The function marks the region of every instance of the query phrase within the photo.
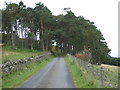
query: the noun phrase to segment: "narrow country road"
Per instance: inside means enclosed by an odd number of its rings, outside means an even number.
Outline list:
[[[28,80],[23,83],[23,84],[18,87],[19,88],[74,88],[74,86],[72,78],[70,75],[70,74],[67,68],[66,61],[65,63],[64,58],[54,58],[52,61],[47,64],[44,68],[34,75]]]

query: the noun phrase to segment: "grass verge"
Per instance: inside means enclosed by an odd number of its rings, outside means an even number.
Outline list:
[[[24,69],[10,74],[3,77],[2,82],[2,88],[16,88],[17,87],[26,80],[36,73],[43,68],[46,64],[52,60],[53,56],[49,56],[46,60],[44,60],[41,62],[35,62],[28,65],[24,67]]]
[[[96,82],[94,79],[94,77],[92,77],[89,75],[87,73],[83,68],[78,68],[71,59],[67,56],[64,57],[67,64],[69,70],[73,78],[74,82],[76,88],[100,88],[100,87]]]

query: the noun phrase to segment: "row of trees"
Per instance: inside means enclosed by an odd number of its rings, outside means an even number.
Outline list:
[[[48,46],[51,40],[50,36],[49,33],[48,33],[51,28],[53,20],[53,16],[52,14],[47,7],[46,7],[41,3],[37,3],[35,8],[34,9],[29,7],[27,9],[23,2],[20,2],[19,5],[18,5],[14,3],[7,4],[7,6],[5,10],[2,10],[2,16],[3,14],[2,21],[3,22],[2,24],[3,42],[7,44],[11,44],[13,47],[14,48],[19,47],[17,46],[24,48],[28,48],[26,47],[33,49],[41,49],[41,47],[43,51],[48,50]],[[49,38],[50,40],[48,40]]]
[[[57,46],[60,48],[62,53],[66,54],[68,53],[73,54],[78,53],[84,50],[84,47],[86,47],[86,49],[90,49],[90,53],[92,54],[92,59],[94,63],[103,63],[109,61],[108,59],[110,56],[108,55],[110,51],[101,32],[97,28],[94,24],[94,22],[90,22],[92,21],[86,19],[82,16],[77,17],[74,14],[70,9],[71,8],[64,8],[64,10],[66,13],[64,16],[63,14],[56,16],[52,15],[51,11],[42,3],[37,3],[35,8],[26,7],[22,1],[18,4],[12,3],[6,5],[6,8],[2,10],[2,29],[3,43],[12,45],[13,48],[20,48],[18,47],[27,48],[36,49],[40,50],[45,51],[51,50],[52,42],[52,40],[55,40],[57,42]]]

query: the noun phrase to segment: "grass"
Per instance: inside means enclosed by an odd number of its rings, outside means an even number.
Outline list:
[[[64,57],[67,64],[69,70],[73,78],[74,82],[76,88],[99,88],[101,87],[97,84],[97,80],[94,79],[94,77],[90,77],[92,76],[88,74],[87,71],[82,68],[78,68],[72,60],[67,56]]]
[[[29,78],[40,70],[49,62],[50,62],[50,59],[51,61],[53,57],[51,55],[50,57],[45,60],[44,60],[41,62],[32,63],[28,65],[25,67],[24,68],[24,69],[17,72],[12,73],[3,77],[2,82],[3,80],[2,84],[2,88],[15,88],[19,86],[19,85]]]
[[[20,49],[12,49],[12,47],[8,46],[4,46],[2,49],[2,63],[4,63],[10,60],[15,60],[29,57],[39,55],[43,53],[41,52],[36,50],[24,49],[18,48]]]
[[[0,78],[0,90],[2,90],[2,78]]]

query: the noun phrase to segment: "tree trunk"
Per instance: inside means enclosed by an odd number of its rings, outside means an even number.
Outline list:
[[[26,29],[25,32],[25,48],[27,48],[27,38]]]
[[[63,53],[66,54],[66,43],[64,41],[63,46]]]
[[[33,37],[31,35],[31,50],[33,50]]]
[[[13,49],[15,49],[15,45],[14,38],[14,34],[12,30],[12,45]]]
[[[46,40],[46,53],[48,50],[48,40]]]
[[[48,50],[51,50],[52,44],[52,40],[50,35],[48,38]]]
[[[43,24],[43,20],[41,16],[41,35],[42,47],[44,53],[45,49],[45,46],[43,36],[44,32],[43,31],[44,29]]]
[[[22,49],[23,47],[23,41],[24,35],[23,37],[24,29],[22,24],[21,32],[22,36],[21,34],[22,38],[21,37],[22,41]]]
[[[45,38],[46,42],[45,40],[46,44],[45,43],[46,46],[46,53],[48,50],[48,46],[49,40],[48,42],[49,38],[49,35],[46,31],[46,40]],[[48,30],[47,27],[46,30]]]
[[[15,48],[15,44],[14,37],[13,26],[11,22],[11,33],[12,37],[11,35],[12,42],[12,46],[14,50]]]

